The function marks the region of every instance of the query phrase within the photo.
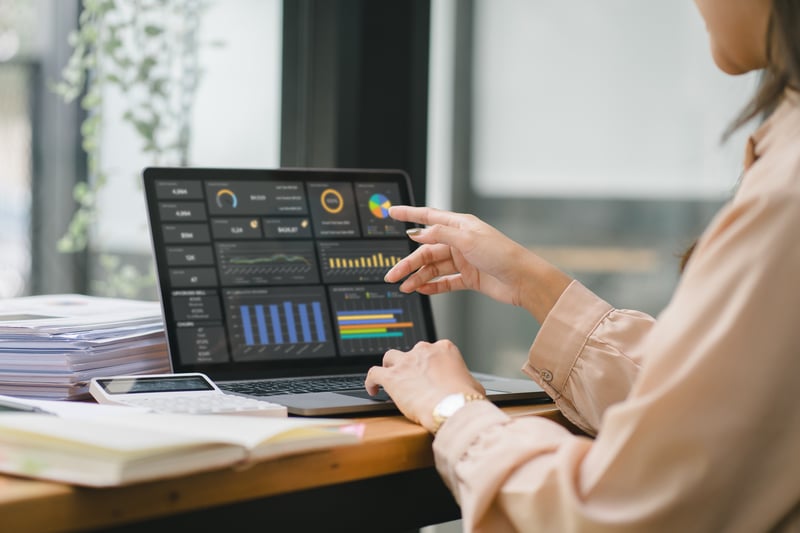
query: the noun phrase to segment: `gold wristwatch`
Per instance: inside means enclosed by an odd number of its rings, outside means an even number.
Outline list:
[[[444,397],[434,408],[432,415],[434,424],[432,433],[435,435],[446,420],[470,401],[483,400],[487,400],[484,395],[472,393],[473,394],[455,393]]]

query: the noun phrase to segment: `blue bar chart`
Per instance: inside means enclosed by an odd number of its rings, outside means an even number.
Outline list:
[[[322,287],[308,287],[296,288],[278,287],[267,289],[245,289],[225,291],[226,309],[231,329],[231,339],[233,358],[239,360],[250,360],[334,356],[334,342],[331,332],[331,327]]]
[[[321,302],[315,301],[308,303],[297,303],[290,301],[285,301],[280,304],[270,304],[240,305],[240,316],[246,346],[292,343],[310,343],[317,342],[324,343],[328,341],[323,322]],[[284,330],[288,337],[284,337]]]

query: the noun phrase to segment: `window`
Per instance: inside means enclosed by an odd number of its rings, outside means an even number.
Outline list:
[[[678,256],[696,238],[734,188],[740,172],[746,129],[736,133],[726,144],[719,143],[726,126],[753,93],[757,80],[753,75],[731,78],[718,71],[712,61],[702,20],[691,2],[616,0],[606,2],[542,0],[437,0],[433,5],[431,64],[438,63],[431,90],[431,138],[429,194],[434,204],[476,214],[557,265],[617,307],[638,309],[656,316],[667,303],[678,278]],[[439,335],[453,339],[461,348],[472,369],[517,376],[539,326],[526,312],[470,292],[435,297]]]
[[[36,35],[34,29],[36,10],[33,3],[19,1],[2,1],[0,5],[0,163],[2,167],[2,193],[0,197],[0,251],[0,298],[18,296],[28,291],[31,254],[30,240],[31,182],[32,154],[31,143],[33,124],[33,102],[31,98],[31,89],[37,65]]]
[[[0,261],[0,298],[21,295],[26,289],[30,264],[29,220],[30,208],[31,128],[30,105],[28,90],[30,82],[30,67],[24,64],[0,63],[0,159],[3,165],[3,193],[0,197],[0,227],[4,228],[0,234],[0,247],[3,251]]]
[[[96,222],[92,225],[91,248],[92,267],[90,291],[105,294],[117,294],[128,284],[136,291],[120,292],[124,296],[155,296],[151,246],[141,185],[141,172],[144,167],[183,165],[215,167],[279,167],[281,102],[282,2],[278,0],[233,0],[203,4],[191,2],[183,9],[162,8],[142,15],[160,18],[158,28],[166,33],[163,40],[153,29],[151,39],[134,49],[134,41],[128,43],[126,53],[136,61],[154,60],[152,81],[165,80],[165,95],[120,90],[119,85],[107,85],[103,92],[101,150],[101,167],[109,179],[97,198]],[[153,152],[139,126],[125,119],[126,113],[133,113],[146,123],[148,115],[138,110],[152,101],[160,117],[154,137],[160,149]],[[159,54],[159,45],[170,43],[169,54]],[[120,19],[132,16],[124,7],[118,7]],[[119,259],[128,267],[128,275],[120,264]],[[169,149],[175,142],[182,145],[176,149]]]
[[[632,0],[561,2],[554,0],[475,1],[473,77],[473,185],[478,195],[490,197],[528,196],[623,198],[725,198],[730,192],[739,171],[744,131],[721,147],[720,137],[736,109],[742,108],[755,86],[752,74],[737,80],[722,73],[713,65],[702,20],[693,2],[639,2]]]
[[[429,1],[387,0],[377,3],[354,0],[233,0],[201,2],[194,0],[115,2],[111,0],[0,0],[0,5],[31,6],[41,54],[32,71],[30,86],[13,89],[21,97],[0,103],[1,112],[13,104],[31,115],[29,155],[14,148],[16,157],[30,168],[30,179],[23,176],[20,202],[7,195],[0,204],[0,216],[21,228],[14,246],[24,246],[26,227],[30,227],[30,253],[15,260],[28,289],[13,288],[34,293],[73,292],[156,299],[153,261],[140,182],[143,167],[179,165],[222,167],[330,166],[364,168],[400,168],[410,173],[424,199]],[[11,275],[0,274],[1,283],[11,284]],[[6,132],[5,113],[0,131]]]

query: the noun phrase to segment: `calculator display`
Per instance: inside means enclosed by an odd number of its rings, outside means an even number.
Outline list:
[[[98,379],[97,382],[108,394],[129,394],[142,393],[165,392],[208,391],[213,391],[214,387],[201,377],[197,376],[153,377],[148,377],[144,376],[135,378],[102,379]]]

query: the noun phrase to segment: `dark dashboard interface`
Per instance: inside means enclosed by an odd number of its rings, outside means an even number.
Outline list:
[[[398,171],[336,171],[280,169],[273,170],[154,168],[145,170],[145,185],[163,305],[175,371],[245,363],[280,364],[286,367],[299,360],[331,361],[381,355],[389,348],[410,349],[418,340],[433,340],[429,301],[418,294],[406,295],[382,280],[389,268],[411,252],[413,243],[406,237],[407,224],[390,219],[387,211],[392,204],[412,203],[407,175]]]

